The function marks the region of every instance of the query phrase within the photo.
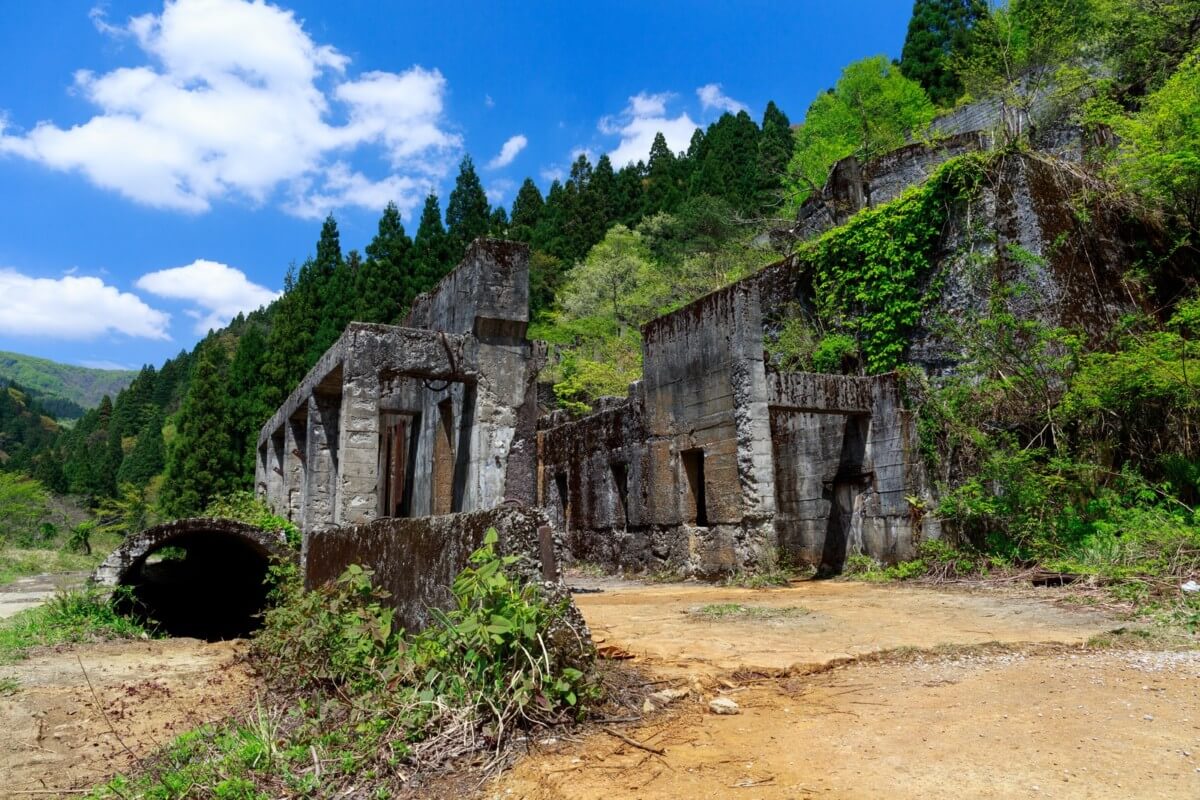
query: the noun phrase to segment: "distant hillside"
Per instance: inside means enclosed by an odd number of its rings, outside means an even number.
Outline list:
[[[34,391],[44,397],[66,399],[86,408],[94,408],[105,394],[115,397],[119,391],[129,385],[138,372],[132,371],[95,369],[58,363],[50,360],[14,353],[0,351],[0,378],[13,381]]]

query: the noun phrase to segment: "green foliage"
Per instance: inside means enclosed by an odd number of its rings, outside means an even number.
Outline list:
[[[926,90],[932,102],[941,107],[951,107],[962,93],[962,84],[953,68],[954,59],[964,53],[968,44],[970,31],[979,20],[985,18],[989,12],[987,4],[984,0],[915,0],[903,47],[900,68],[905,77],[917,82]]]
[[[118,613],[113,602],[97,589],[88,589],[60,593],[42,605],[22,612],[0,623],[0,663],[7,663],[24,658],[30,649],[67,643],[91,642],[122,638],[143,638],[148,635],[145,629],[133,620]]]
[[[180,429],[170,448],[161,499],[164,510],[170,515],[180,517],[193,515],[214,498],[233,489],[237,482],[239,460],[234,450],[230,432],[229,395],[224,383],[225,351],[219,343],[211,340],[200,348],[188,393],[180,414]]]
[[[95,515],[96,531],[115,535],[123,538],[141,531],[155,523],[156,517],[149,501],[147,488],[130,483],[121,485],[117,496],[101,500],[96,509]],[[89,540],[89,536],[82,536],[81,544],[86,545]]]
[[[1166,215],[1183,224],[1186,230],[1193,233],[1200,229],[1200,102],[1200,47],[1186,56],[1179,67],[1161,87],[1146,97],[1139,110],[1127,115],[1112,103],[1094,103],[1089,117],[1094,121],[1108,123],[1118,136],[1118,145],[1112,163],[1112,174],[1123,186]]]
[[[856,363],[858,359],[858,343],[848,335],[839,333],[833,333],[822,338],[813,349],[811,362],[812,370],[816,372],[837,374],[849,371],[846,365]]]
[[[823,186],[833,165],[841,159],[854,154],[863,162],[904,144],[910,134],[920,133],[934,117],[934,107],[919,84],[907,78],[885,56],[875,56],[854,63],[846,67],[833,90],[819,95],[809,108],[795,139],[795,150],[788,168],[787,187],[793,203],[797,206],[812,193]]]
[[[41,525],[49,515],[49,494],[40,482],[17,473],[0,471],[0,548],[8,546],[27,546],[41,540]]]
[[[974,25],[968,46],[954,61],[956,71],[971,98],[996,97],[1008,109],[1019,113],[1006,119],[1006,134],[1012,141],[1024,138],[1029,134],[1030,111],[1059,84],[1058,92],[1066,91],[1077,80],[1070,75],[1099,54],[1094,45],[1098,43],[1099,21],[1094,0],[1013,0],[994,8]]]
[[[299,548],[301,538],[299,528],[292,522],[273,513],[267,505],[252,492],[247,490],[240,490],[213,499],[203,510],[202,516],[234,519],[254,526],[266,531],[283,531],[289,544],[295,548]]]
[[[890,203],[860,212],[846,224],[805,245],[800,256],[812,271],[819,316],[827,328],[856,338],[868,372],[873,374],[895,369],[905,352],[907,335],[937,291],[925,281],[946,220],[954,206],[972,197],[980,184],[986,169],[986,157],[971,153],[945,162],[924,185],[911,188]],[[828,356],[847,353],[845,340],[829,340]]]
[[[460,164],[460,169],[454,188],[450,194],[446,214],[449,254],[451,262],[456,265],[462,258],[466,248],[475,238],[486,235],[490,224],[487,198],[477,174],[470,156],[465,156]]]
[[[46,359],[8,352],[0,352],[0,378],[25,386],[46,397],[65,399],[85,408],[91,408],[97,405],[104,395],[115,396],[121,389],[125,388],[136,375],[134,371],[97,369],[57,363]]]

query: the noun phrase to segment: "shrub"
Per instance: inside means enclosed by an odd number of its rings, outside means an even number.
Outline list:
[[[266,504],[249,491],[241,490],[214,499],[202,512],[204,516],[234,519],[254,526],[266,531],[283,531],[290,546],[299,549],[301,538],[298,527],[287,519],[274,514]]]

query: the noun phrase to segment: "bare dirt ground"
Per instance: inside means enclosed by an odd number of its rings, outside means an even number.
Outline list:
[[[180,733],[243,708],[254,694],[255,680],[241,660],[244,642],[205,643],[192,639],[111,642],[79,646],[36,654],[24,661],[0,668],[0,679],[15,679],[19,686],[13,694],[0,699],[0,797],[51,797],[45,790],[87,787],[102,781],[164,745]]]
[[[914,798],[947,797],[1200,798],[1200,651],[1169,652],[1094,649],[1081,644],[1120,621],[1004,591],[969,592],[835,582],[811,582],[763,592],[692,585],[644,586],[609,583],[602,594],[579,594],[576,599],[602,646],[627,651],[642,670],[668,680],[645,690],[687,685],[693,694],[621,732],[666,753],[660,756],[634,747],[600,731],[571,742],[545,743],[484,791],[487,797],[532,800],[642,798]],[[709,621],[693,612],[713,604],[802,609]],[[741,706],[736,716],[710,714],[707,701],[723,695]]]

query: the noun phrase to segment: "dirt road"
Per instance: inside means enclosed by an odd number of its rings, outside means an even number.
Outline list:
[[[0,681],[13,680],[18,685],[12,695],[0,697],[0,797],[30,797],[30,792],[92,785],[129,766],[135,758],[145,756],[184,731],[244,707],[253,697],[254,679],[239,659],[244,642],[206,643],[191,639],[142,641],[125,641],[81,646],[44,653],[15,664],[0,667]]]
[[[87,577],[85,573],[62,573],[31,576],[20,578],[7,585],[0,586],[0,620],[9,617],[29,608],[35,607],[64,589],[81,586]]]
[[[1200,798],[1200,652],[1103,651],[1080,644],[1119,622],[1002,592],[971,593],[839,583],[806,583],[763,592],[695,586],[611,586],[603,593],[576,597],[588,621],[605,644],[630,651],[643,669],[700,691],[623,732],[666,752],[658,757],[602,733],[542,748],[486,790],[488,797],[531,800],[643,798],[912,798],[947,797]],[[708,712],[708,699],[726,696],[741,706],[738,715],[718,716]],[[892,652],[842,665],[840,659],[881,651]],[[783,614],[754,608],[797,609]]]

